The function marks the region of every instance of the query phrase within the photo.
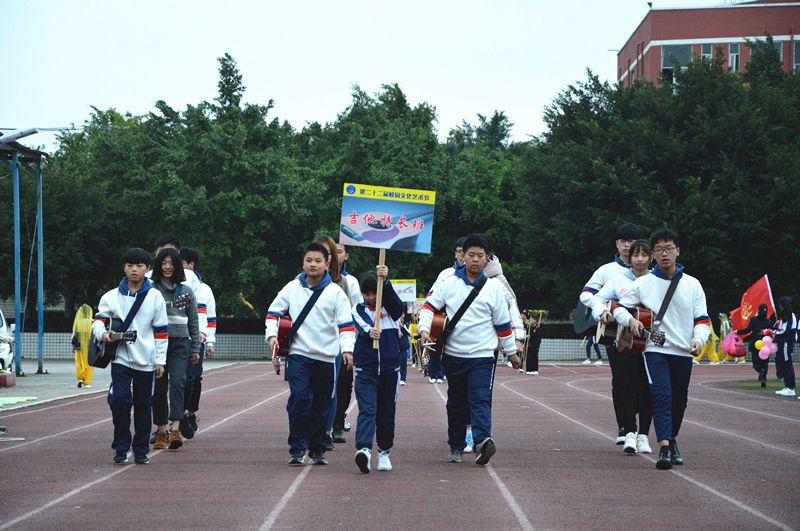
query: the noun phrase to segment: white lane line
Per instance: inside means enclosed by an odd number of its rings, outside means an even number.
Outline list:
[[[310,472],[313,466],[309,464],[305,466],[303,471],[298,476],[276,505],[272,510],[260,528],[260,531],[269,531],[275,523],[277,519],[296,492],[304,479]]]
[[[672,470],[670,472],[715,495],[749,513],[768,522],[785,531],[795,531],[791,527],[770,517],[751,507],[731,497],[730,495],[724,494],[678,471]],[[506,386],[514,381],[500,384],[505,389],[542,407],[606,439],[613,441],[615,438],[602,433],[563,413],[517,391]],[[653,463],[657,460],[644,454],[638,454],[636,455],[643,458]]]
[[[70,401],[57,405],[30,411],[24,411],[8,415],[3,415],[0,412],[0,420],[20,415],[30,414],[76,404],[90,400],[94,400],[102,397],[109,391],[106,389],[99,390],[79,395],[70,395],[48,399],[28,402],[12,407],[7,407],[3,408],[3,412],[7,411],[11,411],[28,408],[45,404],[56,401],[67,400],[78,396],[97,395],[90,398]],[[237,368],[237,366],[244,366],[241,364],[230,364],[234,366],[222,365],[208,370],[208,373],[214,374],[224,372]],[[229,367],[222,370],[217,370],[224,367]]]
[[[91,482],[75,489],[58,498],[20,516],[0,526],[1,531],[15,524],[28,519],[61,502],[79,493],[113,477],[131,468],[130,466],[125,466],[120,470],[97,480]],[[272,396],[248,408],[238,412],[206,428],[204,432],[212,429],[242,414],[250,411],[286,393],[290,390],[286,389],[280,393]],[[150,455],[154,457],[163,451],[159,450]]]
[[[490,463],[485,466],[507,504],[517,519],[521,528],[525,531],[533,531],[533,527],[523,510],[520,507],[509,490],[499,476],[494,470]],[[440,386],[435,386],[437,392],[446,404],[447,399],[440,389]]]
[[[70,433],[97,425],[102,423],[111,421],[111,418],[105,418],[105,419],[92,423],[68,430],[36,439],[0,449],[0,452],[2,452],[25,446]],[[210,393],[214,391],[235,385],[237,385],[261,378],[270,373],[264,373],[264,374],[214,388],[202,391],[205,393]]]

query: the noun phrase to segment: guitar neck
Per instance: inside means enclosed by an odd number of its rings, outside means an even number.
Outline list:
[[[125,334],[124,332],[110,332],[109,335],[111,340],[114,341],[120,341],[124,338]]]
[[[406,220],[412,220],[429,215],[434,213],[434,209],[430,209],[428,210],[415,212],[410,214],[406,216]]]

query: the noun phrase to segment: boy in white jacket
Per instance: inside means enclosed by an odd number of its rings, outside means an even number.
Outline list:
[[[449,462],[461,462],[466,442],[467,424],[471,422],[474,441],[481,441],[475,446],[476,464],[485,465],[496,451],[496,445],[491,436],[491,389],[496,362],[494,356],[499,337],[505,352],[513,353],[517,350],[503,286],[497,279],[487,279],[485,285],[458,322],[446,343],[442,362],[448,381],[448,399],[447,403],[448,425]],[[464,241],[465,257],[465,268],[442,282],[426,301],[421,311],[419,329],[422,343],[428,343],[433,313],[445,308],[448,317],[454,315],[484,275],[483,271],[491,248],[486,238],[480,235],[471,235]],[[514,354],[509,355],[515,369],[520,367],[519,358]]]
[[[706,297],[699,281],[685,273],[682,265],[675,264],[680,251],[678,234],[668,228],[652,233],[650,240],[658,266],[648,274],[638,278],[623,295],[613,314],[620,326],[631,327],[634,337],[641,337],[643,324],[632,317],[629,310],[636,306],[643,306],[653,311],[653,320],[660,309],[672,279],[679,275],[679,280],[672,299],[660,325],[660,330],[663,334],[663,344],[657,344],[648,339],[644,354],[646,367],[650,382],[653,407],[653,421],[660,448],[657,469],[670,469],[675,465],[682,465],[683,461],[675,440],[679,432],[687,403],[693,357],[701,351],[710,334],[710,322],[707,314]]]
[[[352,354],[355,341],[355,330],[352,320],[350,302],[342,289],[332,282],[326,268],[328,249],[321,244],[311,243],[305,248],[303,263],[304,273],[287,284],[278,294],[270,306],[266,320],[266,337],[271,351],[278,347],[278,319],[288,313],[294,323],[315,291],[321,294],[294,336],[286,363],[286,374],[291,392],[287,405],[290,428],[288,443],[290,447],[290,466],[303,466],[306,449],[314,465],[326,465],[324,440],[327,417],[330,408],[336,371],[335,362],[337,355],[342,351],[344,364],[352,370]]]
[[[112,462],[119,465],[127,462],[132,447],[136,464],[148,464],[153,378],[162,378],[166,358],[168,342],[168,324],[165,301],[160,292],[152,287],[145,275],[150,265],[150,256],[140,247],[127,250],[122,259],[126,276],[118,287],[106,293],[101,299],[92,329],[95,339],[109,344],[113,343],[106,328],[110,319],[124,321],[135,301],[145,297],[128,330],[138,332],[134,343],[119,342],[116,358],[111,365],[112,384],[108,394],[108,402],[112,412],[114,427],[114,439],[111,447],[116,451]],[[133,406],[135,434],[131,438],[130,423],[130,413]]]

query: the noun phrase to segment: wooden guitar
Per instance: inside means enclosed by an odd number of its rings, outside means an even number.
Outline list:
[[[371,243],[370,247],[398,250],[412,250],[416,245],[418,237],[423,228],[413,221],[433,214],[434,210],[430,209],[413,213],[403,216],[394,216],[381,212],[372,212],[359,214],[354,224],[350,215],[341,217],[340,236],[340,243],[344,245],[354,245],[358,246],[360,242],[366,241]]]
[[[665,335],[663,331],[653,332],[651,330],[653,323],[653,312],[649,309],[641,307],[635,307],[630,312],[633,318],[642,322],[645,328],[641,332],[641,337],[637,338],[633,336],[632,330],[628,327],[618,326],[617,350],[628,353],[635,353],[645,351],[648,339],[658,347],[663,346],[665,341]]]
[[[291,341],[288,342],[284,348],[281,345],[292,326],[292,319],[288,316],[279,317],[278,324],[278,333],[277,337],[278,343],[278,347],[273,354],[273,359],[277,357],[286,357],[290,355]]]
[[[106,328],[110,332],[110,337],[114,342],[111,344],[107,344],[103,341],[91,340],[88,351],[88,361],[89,365],[99,368],[106,368],[117,356],[117,350],[121,341],[125,341],[129,343],[135,343],[137,336],[137,331],[132,331],[118,332],[122,326],[122,321],[116,320],[109,318]]]
[[[593,318],[591,309],[579,301],[575,311],[573,327],[576,334],[587,337],[594,335],[598,323]]]
[[[435,343],[444,330],[449,320],[446,314],[442,312],[437,312],[433,314],[429,336],[429,341]],[[441,356],[444,352],[445,343],[437,343],[426,348],[427,352],[432,355],[437,355]]]
[[[189,295],[183,295],[171,302],[166,302],[166,309],[168,310],[174,308],[179,308],[184,307],[189,305],[190,299]]]
[[[603,324],[602,321],[597,322],[596,342],[602,345],[609,346],[613,345],[616,340],[618,335],[617,324],[613,317],[613,309],[616,305],[618,301],[614,300],[609,300],[606,305],[608,309],[612,314],[609,321],[609,324]]]

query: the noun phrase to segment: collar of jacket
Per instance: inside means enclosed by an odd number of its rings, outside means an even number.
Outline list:
[[[332,283],[329,273],[326,270],[321,280],[314,286],[309,286],[307,282],[307,274],[305,273],[301,274],[298,278],[302,286],[305,288],[311,289],[313,291],[318,291],[323,289]]]
[[[120,293],[125,296],[137,297],[136,296],[141,293],[144,293],[149,290],[152,289],[152,285],[149,279],[145,277],[142,285],[136,293],[134,294],[131,293],[128,287],[128,280],[130,280],[126,277],[120,282],[119,289]]]
[[[349,274],[346,269],[346,262],[347,261],[343,262],[341,266],[340,273],[342,276],[346,276],[349,275]]]
[[[467,285],[472,286],[476,286],[478,282],[484,276],[484,272],[482,269],[479,275],[474,282],[470,282],[466,275],[465,271],[465,267],[460,269],[456,269],[455,276],[462,279]]]
[[[631,266],[623,261],[622,261],[620,257],[620,253],[617,253],[615,256],[615,262],[621,266],[626,268],[630,268]]]
[[[654,269],[650,271],[650,274],[653,274],[658,277],[665,280],[671,280],[671,277],[669,277],[662,271],[657,264]],[[675,275],[672,276],[682,275],[684,268],[682,265],[676,263],[676,268]]]

